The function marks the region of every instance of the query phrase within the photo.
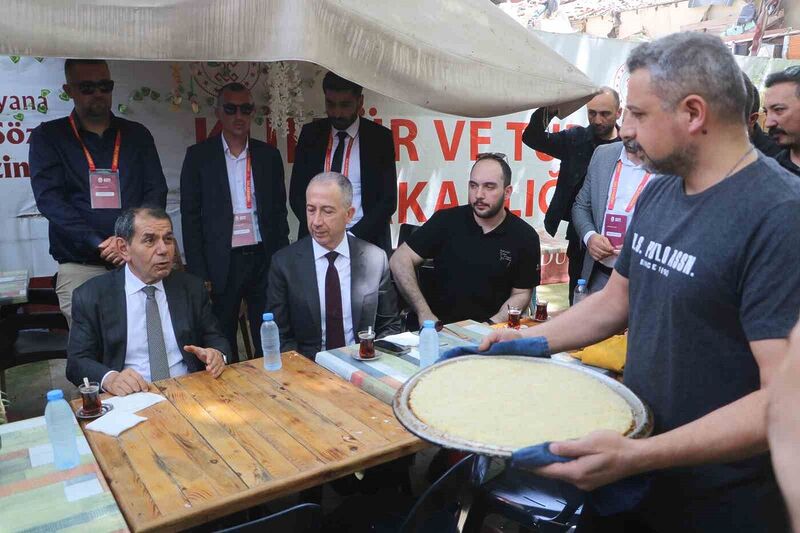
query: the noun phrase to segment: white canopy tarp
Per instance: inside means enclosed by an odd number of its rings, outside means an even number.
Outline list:
[[[596,90],[593,81],[487,0],[5,0],[0,25],[0,55],[169,60],[236,61],[302,60],[316,63],[379,93],[440,112],[473,117],[497,116],[557,103],[585,101]]]

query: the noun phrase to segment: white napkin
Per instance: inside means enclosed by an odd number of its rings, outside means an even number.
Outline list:
[[[148,419],[129,412],[121,411],[117,411],[116,408],[103,416],[93,421],[85,426],[86,429],[103,433],[117,438],[124,431]]]
[[[419,336],[411,332],[403,332],[403,333],[391,335],[384,337],[385,340],[404,346],[410,347],[419,346]]]
[[[115,407],[109,414],[122,411],[122,412],[133,413],[165,400],[165,398],[161,395],[148,392],[141,392],[123,396],[115,396],[102,401],[111,404]]]

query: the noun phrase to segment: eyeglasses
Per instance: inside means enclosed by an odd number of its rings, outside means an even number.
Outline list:
[[[83,81],[70,83],[70,85],[77,87],[80,93],[84,95],[93,95],[98,89],[102,94],[107,94],[112,92],[114,88],[114,80],[105,79],[104,80],[92,81]]]
[[[503,161],[507,163],[507,156],[505,153],[495,152],[488,152],[484,153],[478,153],[476,156],[476,162],[485,159],[491,159],[499,161]]]
[[[242,115],[248,116],[252,114],[255,108],[254,104],[238,104],[226,103],[222,105],[223,112],[228,115],[234,115],[237,113],[237,109]]]

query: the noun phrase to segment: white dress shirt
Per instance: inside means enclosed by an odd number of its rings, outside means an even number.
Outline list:
[[[358,118],[345,130],[348,134],[348,139],[347,144],[345,144],[342,162],[342,173],[344,173],[346,156],[348,147],[351,139],[353,144],[350,156],[347,176],[351,183],[353,190],[353,198],[352,205],[355,209],[355,215],[347,227],[349,229],[363,218],[363,212],[361,196],[362,185],[361,185],[359,132],[360,119]],[[331,161],[339,143],[339,139],[337,135],[340,130],[331,127],[333,138],[331,153]]]
[[[620,173],[615,202],[614,209],[608,209],[609,204],[613,187],[613,177],[616,170],[616,164],[612,172],[612,179],[609,186],[606,198],[605,209],[604,214],[619,214],[628,216],[627,225],[629,227],[635,208],[635,204],[630,211],[626,211],[628,204],[633,197],[640,184],[644,178],[647,172],[642,166],[634,163],[628,158],[626,151],[623,146],[618,162],[622,161],[622,168]],[[609,268],[613,268],[617,258],[615,254],[603,259],[601,263]],[[590,231],[584,235],[583,240],[584,244],[588,247],[589,238],[598,232]],[[605,215],[601,223],[601,234],[605,234]]]
[[[249,139],[242,152],[237,156],[233,156],[223,134],[221,136],[224,151],[228,182],[230,190],[233,213],[237,214],[252,213],[252,218],[254,226],[254,235],[257,243],[261,241],[260,229],[259,229],[254,177],[251,170],[251,209],[247,208],[245,191],[246,183],[246,172],[247,158],[249,151]]]
[[[351,302],[351,269],[349,243],[346,234],[340,243],[333,251],[339,252],[334,264],[338,272],[341,291],[344,335],[345,345],[351,345],[355,343]],[[321,350],[326,350],[326,317],[325,282],[329,262],[326,256],[330,251],[320,245],[312,239],[320,306],[321,341]]]
[[[151,382],[150,367],[146,323],[146,295],[142,290],[146,285],[125,265],[125,285],[127,324],[127,336],[124,369],[131,368],[141,375],[146,381]],[[154,296],[158,307],[167,355],[170,377],[177,377],[188,373],[188,368],[184,361],[174,332],[167,300],[162,280],[153,285],[156,289]],[[112,372],[107,372],[101,381],[101,386],[105,379]]]

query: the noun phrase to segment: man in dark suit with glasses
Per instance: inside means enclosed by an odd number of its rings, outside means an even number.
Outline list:
[[[190,147],[187,151],[181,174],[181,211],[183,240],[188,270],[203,279],[211,295],[213,310],[231,347],[228,362],[238,362],[237,339],[238,318],[242,300],[246,302],[255,355],[261,357],[260,328],[262,315],[265,311],[268,273],[272,254],[289,243],[283,163],[279,151],[266,143],[250,138],[250,124],[255,108],[250,91],[241,83],[230,83],[221,88],[217,100],[216,115],[222,127],[222,133]]]
[[[59,264],[56,290],[63,315],[71,322],[72,291],[86,281],[124,263],[113,235],[115,221],[125,209],[149,205],[164,208],[166,204],[167,186],[153,137],[144,125],[112,115],[111,108],[114,85],[107,63],[103,60],[67,59],[64,66],[66,81],[62,88],[74,103],[74,109],[68,117],[42,123],[31,133],[29,157],[32,187],[38,210],[49,220],[50,253]]]

